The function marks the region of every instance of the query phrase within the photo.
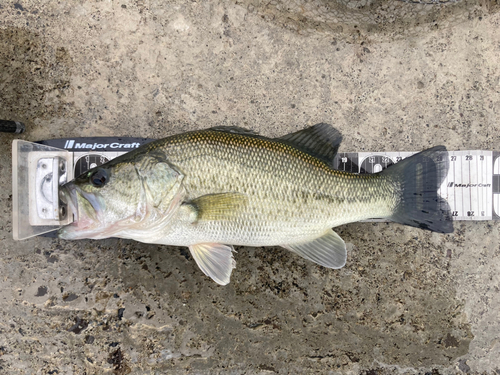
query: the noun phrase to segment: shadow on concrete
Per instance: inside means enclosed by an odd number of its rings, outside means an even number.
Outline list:
[[[278,25],[307,35],[319,32],[330,34],[338,40],[344,40],[348,42],[358,42],[366,40],[373,42],[389,41],[403,37],[416,36],[452,26],[473,19],[481,20],[485,17],[499,11],[500,5],[497,0],[382,0],[336,0],[294,1],[288,0],[264,2],[260,0],[235,0],[236,3],[246,7],[249,11],[257,13],[263,18]]]

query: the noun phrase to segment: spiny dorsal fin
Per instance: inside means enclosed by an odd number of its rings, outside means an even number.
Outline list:
[[[340,238],[341,237],[330,228],[326,233],[316,239],[299,243],[283,245],[282,246],[309,260],[325,267],[335,269],[342,268],[346,262],[347,255],[345,242]]]
[[[334,128],[330,125],[325,123],[320,123],[313,126],[297,132],[288,134],[279,138],[278,139],[296,147],[309,154],[319,158],[331,166],[342,140],[342,136],[339,131]]]
[[[190,204],[196,212],[196,221],[205,220],[220,220],[229,219],[235,212],[239,208],[247,202],[247,196],[240,193],[222,193],[218,194],[210,194],[198,197],[187,204]]]
[[[258,135],[255,131],[240,127],[232,126],[218,126],[207,129],[208,130],[217,131],[222,132],[238,134],[249,135]]]

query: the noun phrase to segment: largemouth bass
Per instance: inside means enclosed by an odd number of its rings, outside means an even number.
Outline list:
[[[58,237],[66,239],[99,239],[114,237],[133,239],[141,242],[189,247],[191,254],[202,271],[222,286],[229,283],[232,270],[235,266],[233,245],[254,246],[281,246],[309,260],[326,267],[336,269],[345,266],[347,256],[345,243],[331,228],[344,224],[372,218],[388,218],[399,223],[443,233],[453,232],[453,226],[448,216],[450,206],[439,196],[437,191],[449,167],[445,147],[437,146],[405,159],[377,174],[353,174],[333,169],[332,164],[342,138],[339,132],[327,124],[319,124],[307,129],[278,138],[267,138],[240,128],[220,127],[180,134],[152,142],[88,171],[62,187],[60,198],[71,205],[76,215],[74,223],[60,229]]]

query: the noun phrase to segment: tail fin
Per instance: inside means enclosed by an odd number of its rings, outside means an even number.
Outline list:
[[[447,152],[445,146],[436,146],[405,159],[381,172],[391,178],[400,189],[400,200],[390,219],[399,223],[442,233],[453,233],[453,225],[450,215],[450,208],[447,202],[439,196],[438,190],[448,171],[449,164]]]

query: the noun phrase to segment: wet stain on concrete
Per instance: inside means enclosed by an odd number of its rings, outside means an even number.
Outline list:
[[[0,66],[2,70],[0,74],[1,80],[0,106],[3,118],[9,118],[23,121],[32,126],[34,120],[48,119],[68,115],[68,108],[55,103],[57,98],[65,95],[65,91],[69,89],[69,71],[72,65],[72,60],[67,50],[62,46],[58,47],[48,44],[41,35],[23,28],[10,27],[0,29]]]

